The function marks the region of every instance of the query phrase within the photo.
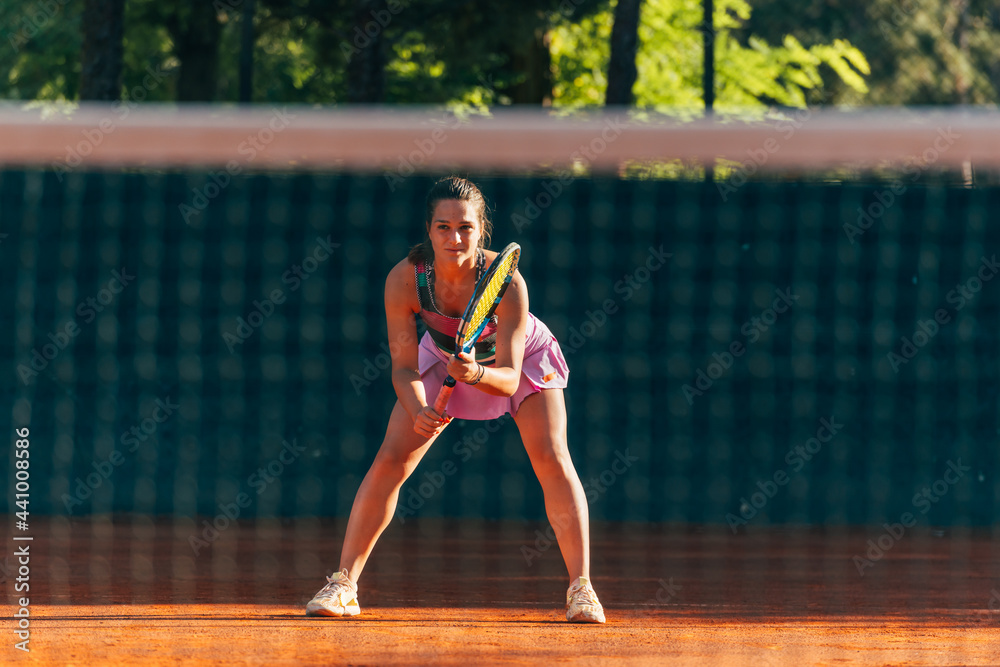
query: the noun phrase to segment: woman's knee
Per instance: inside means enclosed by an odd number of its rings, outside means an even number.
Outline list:
[[[380,480],[388,480],[400,482],[405,481],[412,469],[408,456],[394,453],[380,452],[369,470],[369,475]]]
[[[531,459],[532,464],[539,478],[546,477],[567,477],[574,469],[568,453],[564,447],[549,446],[540,449],[532,454]]]

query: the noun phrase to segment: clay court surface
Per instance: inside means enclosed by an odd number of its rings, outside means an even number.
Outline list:
[[[107,665],[240,664],[266,665],[499,664],[542,663],[720,665],[1000,665],[1000,613],[989,610],[993,590],[1000,591],[1000,536],[986,532],[912,528],[860,577],[851,556],[863,554],[880,529],[749,526],[745,534],[733,535],[726,526],[598,524],[593,525],[593,578],[609,619],[605,626],[567,625],[561,606],[567,582],[557,547],[535,542],[540,524],[426,519],[394,522],[376,549],[360,584],[362,615],[352,620],[305,618],[304,605],[334,567],[344,522],[312,519],[243,523],[225,530],[196,556],[187,540],[197,530],[193,520],[166,521],[135,517],[36,520],[31,527],[31,653],[14,650],[12,576],[8,575],[1,664]],[[521,547],[538,550],[529,566]]]

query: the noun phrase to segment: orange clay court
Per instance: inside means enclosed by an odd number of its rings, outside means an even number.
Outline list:
[[[561,604],[567,583],[559,549],[534,533],[545,526],[532,523],[421,519],[390,527],[377,547],[360,582],[361,616],[351,619],[306,618],[303,607],[333,567],[344,521],[309,519],[240,523],[222,532],[212,546],[195,555],[188,541],[196,528],[191,520],[166,521],[140,515],[35,521],[30,566],[30,654],[15,649],[13,573],[7,560],[4,664],[107,665],[535,664],[540,663],[726,665],[1000,665],[1000,585],[995,572],[1000,542],[990,531],[938,531],[915,526],[860,576],[852,556],[862,555],[878,529],[749,526],[745,533],[734,536],[726,526],[596,523],[593,527],[593,578],[609,619],[604,626],[567,624]]]

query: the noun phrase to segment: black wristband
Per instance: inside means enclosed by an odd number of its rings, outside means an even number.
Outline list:
[[[485,366],[477,363],[479,367],[479,372],[475,380],[465,383],[469,385],[474,385],[478,384],[483,377],[485,372]]]

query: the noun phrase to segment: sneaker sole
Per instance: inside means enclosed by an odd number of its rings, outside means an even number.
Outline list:
[[[572,623],[581,623],[602,624],[606,622],[603,616],[595,618],[589,617],[585,613],[581,612],[573,617],[566,619]]]
[[[306,613],[307,616],[338,617],[352,617],[360,614],[360,609],[356,607],[349,607],[344,609],[343,613],[338,613],[325,607],[311,607],[307,606]]]

